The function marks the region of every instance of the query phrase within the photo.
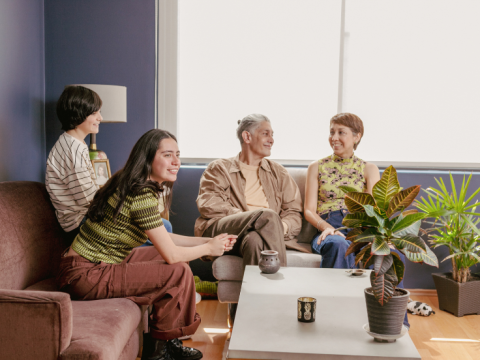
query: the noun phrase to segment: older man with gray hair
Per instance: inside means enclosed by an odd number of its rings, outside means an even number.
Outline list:
[[[266,116],[259,114],[252,114],[238,121],[237,135],[241,145],[241,151],[236,157],[216,160],[209,164],[201,179],[197,205],[200,215],[195,224],[195,236],[213,237],[222,233],[237,234],[238,238],[234,248],[224,254],[242,256],[244,265],[257,265],[260,259],[261,250],[277,250],[281,266],[286,266],[286,249],[285,242],[294,238],[300,232],[302,220],[302,203],[298,186],[283,166],[265,157],[271,156],[271,149],[274,143],[273,132],[270,121]]]

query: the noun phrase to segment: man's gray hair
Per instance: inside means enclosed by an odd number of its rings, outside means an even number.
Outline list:
[[[244,142],[243,139],[242,134],[245,130],[251,134],[259,127],[261,123],[266,121],[270,123],[270,122],[269,118],[264,115],[260,114],[250,114],[245,117],[241,120],[238,120],[237,135],[238,139],[239,139],[241,144],[245,143]]]

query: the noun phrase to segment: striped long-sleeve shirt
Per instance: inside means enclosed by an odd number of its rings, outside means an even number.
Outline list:
[[[78,227],[83,218],[86,214],[89,206],[98,188],[96,181],[96,176],[90,159],[87,145],[83,142],[64,132],[55,144],[50,153],[47,162],[46,177],[45,181],[46,187],[56,211],[57,219],[64,230],[68,232]]]

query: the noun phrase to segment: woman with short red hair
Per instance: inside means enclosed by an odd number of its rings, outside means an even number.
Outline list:
[[[345,239],[347,230],[335,230],[342,226],[342,220],[348,212],[345,205],[343,191],[338,188],[343,185],[352,187],[361,192],[367,192],[371,194],[374,185],[380,178],[379,169],[375,164],[366,162],[355,156],[354,152],[362,139],[364,132],[363,122],[358,116],[348,113],[342,113],[334,116],[330,121],[330,128],[329,143],[333,150],[333,154],[310,164],[307,174],[304,212],[306,220],[319,231],[312,240],[312,252],[322,255],[321,268],[354,268],[354,253],[345,257],[345,253],[351,242]]]

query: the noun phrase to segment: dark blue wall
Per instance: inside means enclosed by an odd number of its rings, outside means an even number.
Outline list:
[[[1,0],[0,5],[0,181],[26,180],[43,181],[45,168],[45,144],[44,111],[45,84],[44,77],[44,1],[18,0]]]
[[[112,173],[124,165],[133,146],[142,134],[154,127],[155,85],[155,2],[151,0],[147,1],[125,0],[87,0],[77,1],[45,0],[46,93],[46,143],[47,155],[62,132],[55,114],[55,103],[66,85],[78,83],[93,84],[120,85],[127,87],[127,124],[102,124],[97,139],[98,148],[106,152],[110,162]]]
[[[183,166],[179,173],[178,178],[174,186],[174,190],[171,220],[173,227],[173,231],[182,235],[193,236],[194,223],[199,215],[195,201],[198,194],[198,190],[200,178],[205,168],[200,166],[196,167]],[[445,261],[437,268],[422,264],[407,262],[406,267],[404,284],[406,288],[415,289],[434,289],[434,284],[430,273],[437,272],[446,272],[451,271],[451,265],[450,261]],[[430,186],[438,188],[434,178],[442,177],[444,181],[448,181],[448,172],[432,171],[405,171],[399,170],[398,176],[401,187],[406,188],[415,185],[421,185],[423,189]],[[211,263],[204,263],[200,259],[190,263],[195,274],[199,275],[202,280],[214,280],[211,271]],[[469,187],[472,191],[480,187],[480,173],[476,173],[473,177]],[[440,261],[448,254],[448,249],[444,248],[433,249]],[[461,183],[462,175],[456,173],[454,177],[456,184]],[[480,266],[473,267],[474,272],[480,271]],[[422,191],[419,197],[423,196]]]

